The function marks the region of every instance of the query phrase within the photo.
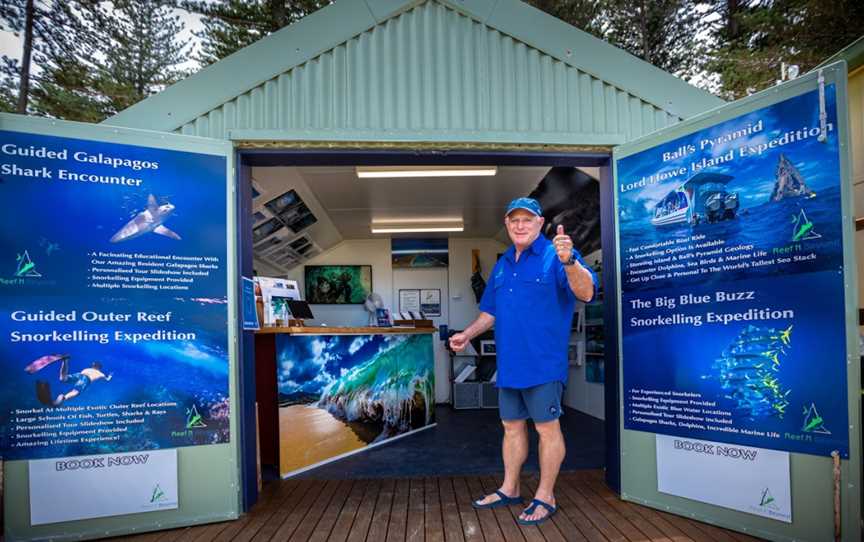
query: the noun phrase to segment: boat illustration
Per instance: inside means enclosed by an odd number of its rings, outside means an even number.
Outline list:
[[[655,227],[685,223],[693,225],[703,222],[712,223],[735,218],[739,207],[738,193],[726,191],[726,184],[734,178],[730,176],[716,173],[702,172],[695,175],[682,184],[668,193],[656,204],[651,222]]]

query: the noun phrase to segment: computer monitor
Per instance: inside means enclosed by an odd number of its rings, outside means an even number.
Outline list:
[[[314,317],[309,306],[308,302],[296,300],[287,300],[288,307],[294,319],[314,319]]]

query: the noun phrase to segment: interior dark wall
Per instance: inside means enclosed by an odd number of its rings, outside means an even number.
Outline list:
[[[601,248],[600,190],[598,181],[575,167],[560,166],[552,168],[529,196],[537,199],[541,206],[545,220],[544,233],[549,238],[554,237],[558,225],[563,225],[566,233],[570,235],[577,250],[584,255],[589,254]]]

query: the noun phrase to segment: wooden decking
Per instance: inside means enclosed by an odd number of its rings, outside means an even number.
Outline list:
[[[562,473],[555,491],[560,511],[551,520],[538,527],[523,527],[515,522],[520,510],[516,507],[477,511],[470,506],[470,498],[496,490],[496,481],[490,477],[459,477],[369,480],[291,480],[270,483],[251,512],[234,521],[120,538],[124,541],[156,542],[181,541],[352,541],[387,542],[392,541],[463,542],[521,541],[530,542],[587,541],[655,541],[674,542],[691,540],[724,542],[751,541],[755,538],[619,500],[604,484],[599,470]],[[537,475],[523,478],[522,495],[530,495],[536,486]]]

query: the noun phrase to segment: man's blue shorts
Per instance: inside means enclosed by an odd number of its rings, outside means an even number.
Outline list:
[[[548,422],[559,418],[562,413],[561,402],[564,386],[561,381],[555,381],[527,388],[498,388],[499,411],[501,419],[505,421],[531,419],[536,423]]]

